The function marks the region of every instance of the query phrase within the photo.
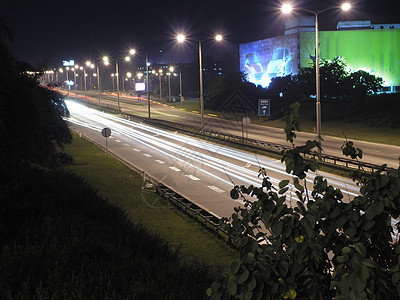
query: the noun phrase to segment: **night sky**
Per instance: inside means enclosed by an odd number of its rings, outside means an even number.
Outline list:
[[[284,34],[284,18],[279,12],[280,2],[267,0],[247,0],[237,1],[233,0],[169,1],[150,0],[136,1],[123,1],[119,0],[109,1],[91,1],[17,0],[7,0],[1,4],[1,22],[9,27],[15,34],[15,39],[8,47],[18,60],[26,61],[34,65],[45,63],[52,67],[60,66],[63,60],[72,58],[81,61],[88,59],[96,60],[106,53],[116,58],[124,56],[127,50],[133,47],[141,53],[152,53],[161,48],[166,53],[164,59],[173,62],[192,60],[189,49],[196,51],[196,43],[190,43],[184,47],[175,44],[175,33],[184,32],[195,40],[208,39],[218,32],[222,33],[225,39],[223,45],[215,45],[210,42],[204,45],[205,52],[226,53],[236,48],[237,44]],[[353,8],[346,16],[333,9],[320,15],[320,30],[334,30],[338,20],[370,20],[374,23],[400,23],[400,19],[394,0],[384,0],[376,1],[359,0],[352,2]],[[315,11],[337,5],[336,1],[303,0],[295,2],[297,6]]]

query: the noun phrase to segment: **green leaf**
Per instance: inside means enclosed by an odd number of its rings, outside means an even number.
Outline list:
[[[285,276],[288,272],[289,270],[289,263],[283,260],[281,260],[280,263],[280,265],[285,273],[284,272]]]
[[[352,274],[349,278],[349,282],[351,286],[354,290],[358,292],[362,292],[365,289],[367,282],[362,280],[361,278],[354,274]]]
[[[239,271],[240,267],[240,263],[237,261],[233,261],[230,266],[231,275],[232,274],[234,275]]]
[[[370,259],[365,259],[362,261],[362,265],[363,265],[369,268],[376,268],[376,265],[374,261]]]
[[[349,228],[345,230],[345,233],[351,238],[352,238],[356,235],[357,231],[357,229],[353,227],[349,227]]]
[[[369,221],[366,219],[364,219],[364,223],[361,228],[365,231],[369,231],[371,229],[375,226],[375,221]]]
[[[283,194],[286,193],[289,188],[287,187],[284,188],[279,190],[279,194]]]
[[[343,254],[347,254],[351,253],[351,248],[346,246],[347,247],[343,247],[342,250]]]
[[[281,189],[289,184],[289,180],[283,180],[279,182],[279,188]]]
[[[238,276],[237,283],[240,284],[244,283],[249,277],[250,274],[247,268],[245,268],[243,272]]]
[[[230,197],[235,200],[239,198],[239,194],[236,188],[233,188],[230,192]]]
[[[360,277],[362,281],[367,282],[367,281],[369,277],[369,269],[365,266],[362,265],[361,268]]]
[[[347,216],[345,215],[343,215],[337,219],[335,223],[335,227],[338,228],[344,228],[342,227],[346,224],[347,220]]]
[[[281,235],[283,227],[283,222],[279,221],[275,221],[273,225],[271,229],[272,229],[274,235],[277,236]]]
[[[250,280],[247,285],[247,289],[250,291],[254,290],[256,288],[257,284],[256,278],[252,275]]]
[[[366,252],[367,254],[365,246],[361,243],[357,243],[354,245],[354,249],[363,256],[366,256]]]
[[[234,276],[230,276],[228,280],[227,287],[229,294],[233,296],[236,295],[237,291],[237,286]]]

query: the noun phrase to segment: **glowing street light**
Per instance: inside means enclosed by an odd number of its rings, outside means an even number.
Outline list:
[[[318,21],[318,15],[323,12],[333,9],[337,9],[339,8],[347,12],[352,6],[348,3],[343,3],[340,7],[336,6],[327,8],[323,10],[319,11],[313,11],[302,8],[296,8],[296,10],[302,10],[315,15],[315,39],[316,43],[315,58],[316,80],[316,115],[317,135],[320,145],[322,145],[321,121],[321,113],[320,90],[320,81],[319,58],[319,44]],[[287,14],[291,13],[293,9],[290,4],[287,3],[282,5],[281,9],[282,13]],[[321,154],[321,149],[317,149],[320,156]]]
[[[203,76],[202,55],[202,41],[210,40],[211,39],[208,39],[204,40],[193,40],[198,42],[199,60],[199,64],[200,84],[200,100],[201,120],[201,130],[203,133],[204,129],[204,105],[203,84]],[[184,43],[187,38],[182,34],[178,34],[176,38],[177,38],[178,43]],[[218,34],[214,37],[215,40],[219,42],[223,40],[223,39],[222,35]]]

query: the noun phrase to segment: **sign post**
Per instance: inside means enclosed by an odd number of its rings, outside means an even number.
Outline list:
[[[101,132],[101,133],[106,139],[106,145],[107,159],[108,157],[108,146],[107,139],[111,134],[111,129],[109,128],[104,128]]]
[[[248,117],[244,117],[242,120],[242,136],[244,139],[244,127],[246,130],[246,136],[248,139],[248,127],[251,123],[251,119]]]
[[[259,99],[258,106],[258,114],[260,117],[265,116],[267,117],[267,121],[270,114],[270,99]]]

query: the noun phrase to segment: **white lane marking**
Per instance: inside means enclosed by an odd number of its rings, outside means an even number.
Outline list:
[[[246,168],[250,168],[251,167],[251,163],[247,163],[244,167]]]
[[[126,146],[130,147],[130,145],[126,143],[123,143],[124,146]]]
[[[152,157],[152,155],[148,154],[142,154],[147,157]]]
[[[165,164],[165,162],[161,160],[154,160],[157,162],[161,164]]]
[[[218,193],[224,193],[225,191],[215,186],[206,186],[209,188],[213,190]]]
[[[141,152],[141,150],[139,149],[134,148],[133,150],[137,152]]]
[[[171,169],[177,172],[180,172],[181,170],[179,168],[173,167],[168,167]]]
[[[201,180],[200,179],[192,175],[184,175],[187,177],[192,180],[199,181],[197,180]]]
[[[115,143],[116,142],[120,143],[121,141],[117,139],[115,139]]]

